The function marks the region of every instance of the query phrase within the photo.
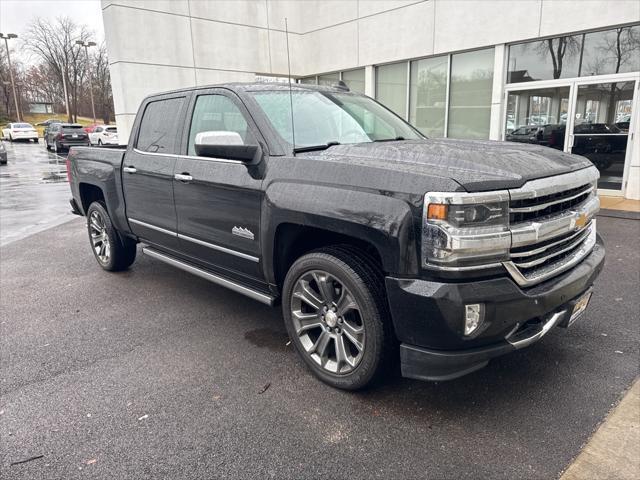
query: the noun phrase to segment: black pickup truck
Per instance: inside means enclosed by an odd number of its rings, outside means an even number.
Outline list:
[[[450,380],[485,366],[491,358],[535,343],[555,326],[568,326],[583,313],[604,260],[604,246],[596,231],[598,170],[585,158],[538,146],[497,142],[429,139],[377,102],[343,88],[272,84],[230,84],[181,90],[150,96],[143,101],[125,149],[73,147],[68,158],[73,211],[86,216],[90,243],[100,267],[112,271],[126,269],[134,262],[138,242],[145,254],[269,305],[281,304],[286,328],[296,349],[315,375],[336,388],[355,389],[368,385],[399,358],[403,376],[428,380]]]

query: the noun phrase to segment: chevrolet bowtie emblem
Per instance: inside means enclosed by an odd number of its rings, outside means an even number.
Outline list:
[[[580,214],[579,214],[575,221],[576,230],[577,229],[581,229],[585,227],[588,221],[588,218],[586,214],[582,213]]]

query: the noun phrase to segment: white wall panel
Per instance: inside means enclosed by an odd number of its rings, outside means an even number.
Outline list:
[[[359,20],[359,64],[363,65],[387,62],[415,57],[426,56],[433,54],[433,31],[434,1],[410,5],[406,7],[365,18]],[[344,44],[343,49],[353,48]]]
[[[110,62],[122,61],[148,63],[178,66],[193,67],[193,61],[189,23],[189,17],[180,16],[112,5],[103,11],[103,18]]]
[[[151,94],[195,85],[195,73],[193,68],[173,67],[124,63],[117,63],[110,66],[110,71],[114,94],[114,105],[116,114],[135,114],[141,102],[146,96]]]
[[[356,47],[358,40],[358,26],[355,21],[320,30],[300,36],[297,40],[296,49],[301,48],[301,54],[296,50],[296,66],[302,70],[294,73],[301,75],[313,73],[334,71],[353,68],[358,65],[358,52]]]
[[[358,5],[356,0],[281,0],[275,1],[269,0],[268,4],[270,28],[284,29],[284,18],[287,17],[290,31],[304,33],[357,19]]]
[[[218,0],[212,1],[190,0],[189,6],[192,17],[196,17],[213,20],[236,23],[250,26],[267,27],[267,3],[263,0]]]
[[[269,71],[269,56],[267,39],[268,35],[265,29],[230,24],[196,19],[192,19],[193,38],[195,62],[197,68],[210,68],[228,70],[255,71]]]
[[[188,5],[187,0],[102,0],[101,4],[103,9],[110,5],[123,6],[136,8],[153,10],[181,15],[188,15]]]
[[[223,83],[238,82],[251,82],[255,81],[255,74],[244,72],[235,72],[215,70],[196,69],[197,86],[207,85],[211,85]]]
[[[435,5],[435,29],[434,50],[436,54],[481,47],[535,37],[538,35],[540,12],[540,0],[519,0],[515,2],[507,2],[500,0],[484,0],[480,2],[473,0],[436,0]]]
[[[390,10],[408,6],[412,4],[419,3],[420,1],[425,2],[434,1],[432,0],[359,0],[358,5],[358,15],[361,17],[376,14]]]
[[[554,35],[560,33],[565,33],[588,29],[603,27],[619,24],[640,21],[640,0],[585,0],[581,1],[569,0],[542,0],[542,19],[540,29],[540,36]]]

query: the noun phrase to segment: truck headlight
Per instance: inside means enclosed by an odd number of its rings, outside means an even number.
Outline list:
[[[470,194],[457,192],[443,193],[430,193],[425,196],[423,222],[422,247],[422,261],[425,268],[447,269],[482,268],[507,260],[511,243],[511,235],[509,229],[509,195],[506,190],[497,192],[475,193]]]

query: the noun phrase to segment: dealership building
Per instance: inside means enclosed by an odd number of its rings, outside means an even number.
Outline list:
[[[640,102],[640,1],[634,0],[233,0],[102,0],[103,17],[112,80],[116,118],[122,139],[126,140],[141,101],[147,94],[179,88],[228,82],[276,81],[288,78],[285,18],[288,24],[291,74],[299,83],[334,84],[341,80],[352,90],[373,96],[430,137],[482,139],[535,143],[587,156],[601,171],[599,187],[603,193],[640,200]]]

